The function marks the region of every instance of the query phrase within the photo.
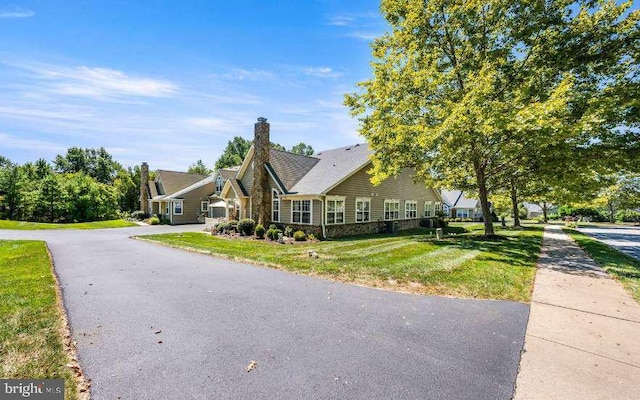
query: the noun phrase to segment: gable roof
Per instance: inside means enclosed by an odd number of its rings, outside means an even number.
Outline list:
[[[275,174],[274,179],[281,186],[289,192],[307,173],[309,173],[320,160],[314,156],[308,156],[270,148],[268,168],[272,168],[269,172]]]
[[[191,185],[208,177],[208,175],[198,174],[194,174],[182,172],[162,170],[156,170],[156,181],[161,182],[164,192],[158,194],[167,195],[172,195],[181,190]]]
[[[321,194],[325,193],[368,164],[370,160],[369,156],[373,153],[365,143],[323,151],[316,153],[312,157],[318,160],[313,166],[289,191],[293,193],[308,194]]]
[[[478,200],[474,198],[470,198],[465,196],[464,192],[457,190],[442,190],[441,193],[443,198],[451,208],[464,208],[473,209],[478,207]]]

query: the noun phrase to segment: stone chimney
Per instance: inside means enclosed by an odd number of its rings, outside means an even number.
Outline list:
[[[270,126],[266,118],[260,117],[254,127],[254,156],[253,160],[254,170],[254,179],[251,191],[252,217],[256,222],[266,226],[271,219],[271,194],[269,182],[269,176],[264,164],[269,163],[270,139]]]
[[[149,194],[148,184],[149,178],[149,168],[147,163],[143,162],[141,165],[140,186],[140,210],[148,214],[149,212],[149,202],[148,204]]]

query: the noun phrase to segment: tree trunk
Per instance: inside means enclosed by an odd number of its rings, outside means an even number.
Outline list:
[[[545,202],[544,201],[542,205],[543,215],[543,220],[545,224],[548,223],[548,204]]]
[[[610,201],[608,201],[609,215],[609,219],[611,223],[615,223],[615,212],[613,203]]]
[[[516,181],[512,178],[510,183],[511,187],[510,196],[512,204],[512,209],[514,219],[513,226],[514,227],[521,227],[520,222],[518,206],[517,189],[515,182]]]
[[[485,236],[490,237],[495,236],[489,203],[488,200],[488,192],[486,182],[485,171],[480,165],[479,161],[476,159],[474,162],[474,166],[478,188],[480,202],[483,215],[485,234]]]

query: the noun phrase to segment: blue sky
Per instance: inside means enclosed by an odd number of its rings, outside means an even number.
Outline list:
[[[43,157],[50,160],[71,146],[104,147],[126,167],[147,160],[152,168],[184,170],[199,158],[211,166],[232,137],[238,135],[250,139],[253,134],[253,124],[258,116],[266,116],[271,124],[271,139],[288,147],[303,140],[319,150],[362,142],[356,131],[357,125],[342,104],[344,93],[354,91],[356,83],[370,77],[370,41],[386,29],[378,10],[378,2],[369,0],[243,1],[97,1],[43,0],[39,1],[0,2],[0,155],[21,163]]]

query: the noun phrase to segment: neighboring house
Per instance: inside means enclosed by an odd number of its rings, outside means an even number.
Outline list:
[[[442,190],[441,192],[445,205],[444,209],[448,217],[453,218],[470,218],[476,221],[482,221],[483,219],[480,201],[477,199],[465,196],[464,192],[457,190]]]
[[[275,223],[289,226],[326,237],[336,237],[379,232],[386,230],[390,224],[402,229],[417,227],[424,218],[432,219],[441,208],[442,199],[438,191],[415,183],[410,170],[405,170],[397,176],[386,180],[377,186],[372,186],[368,172],[371,167],[370,156],[372,152],[365,143],[320,152],[311,156],[296,154],[271,148],[270,141],[269,125],[264,118],[259,118],[255,126],[254,143],[235,175],[227,178],[218,197],[225,201],[226,218],[252,218],[265,224]]]
[[[537,204],[533,203],[523,202],[522,204],[527,210],[527,219],[531,219],[539,217],[543,215],[543,210],[541,206]]]
[[[204,218],[209,212],[209,198],[215,187],[213,175],[205,175],[163,170],[157,170],[155,180],[148,180],[148,165],[143,162],[141,170],[141,210],[169,220],[170,224],[179,224],[200,223],[204,222]]]

